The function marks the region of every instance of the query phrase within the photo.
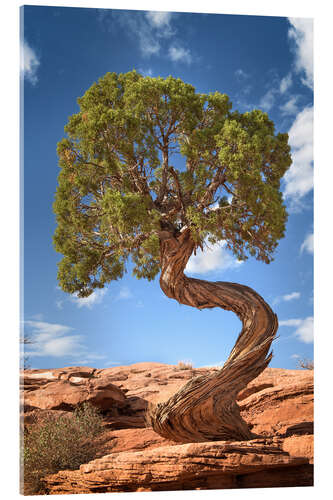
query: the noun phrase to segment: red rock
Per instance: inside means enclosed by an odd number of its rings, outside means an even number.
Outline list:
[[[240,401],[239,404],[242,417],[252,426],[252,433],[263,435],[272,435],[276,434],[283,435],[289,430],[289,434],[295,424],[313,423],[313,370],[286,370],[267,368],[260,376],[249,384],[245,391],[249,388],[253,390],[256,386],[258,390]],[[266,388],[262,389],[263,385],[267,384]],[[293,433],[298,433],[296,428]]]
[[[83,493],[107,491],[136,491],[149,488],[153,491],[166,490],[192,489],[229,488],[249,487],[248,477],[243,487],[245,477],[264,472],[270,476],[271,471],[277,471],[270,486],[278,486],[280,480],[283,476],[285,485],[297,485],[298,481],[295,470],[302,471],[303,483],[305,479],[311,484],[311,479],[308,468],[308,460],[304,458],[292,457],[280,448],[262,440],[257,440],[248,442],[213,442],[166,446],[144,451],[114,453],[95,460],[81,466],[79,471],[64,471],[45,477],[45,482],[49,491],[54,494],[65,493]]]
[[[313,435],[309,434],[310,435],[295,436],[291,436],[284,439],[282,449],[288,452],[290,456],[306,457],[309,459],[309,463],[313,465],[314,447],[314,442]]]
[[[52,409],[59,409],[63,410],[70,409],[83,402],[88,402],[101,409],[106,410],[115,406],[124,406],[126,398],[125,394],[106,377],[101,378],[81,377],[75,374],[75,376],[55,380],[50,382],[48,378],[46,383],[33,390],[27,391],[24,395],[24,405],[29,408]]]
[[[65,493],[84,493],[114,491],[142,491],[163,490],[243,488],[312,485],[313,478],[313,370],[287,370],[268,368],[239,394],[238,401],[242,416],[260,438],[252,441],[233,443],[220,441],[179,445],[163,438],[145,426],[145,412],[149,402],[165,401],[193,376],[207,373],[213,369],[206,368],[182,370],[176,366],[157,363],[138,363],[134,365],[100,369],[85,367],[69,367],[53,370],[27,370],[21,375],[26,410],[33,409],[41,414],[49,412],[61,414],[62,409],[71,410],[73,405],[83,401],[90,401],[104,409],[105,432],[98,438],[100,444],[98,458],[88,464],[83,464],[79,471],[62,471],[47,478],[46,482],[50,494]],[[26,411],[27,425],[33,412]]]

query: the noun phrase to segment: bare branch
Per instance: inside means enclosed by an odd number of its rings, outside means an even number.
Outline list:
[[[185,217],[185,206],[183,197],[179,180],[178,176],[174,168],[170,166],[169,170],[175,182],[178,199],[182,213],[183,217]]]
[[[226,178],[224,172],[224,167],[222,166],[217,169],[217,170],[210,184],[208,185],[206,190],[204,194],[199,203],[198,208],[200,209],[204,208],[210,204],[212,199],[213,198],[215,193],[219,186],[225,182]]]

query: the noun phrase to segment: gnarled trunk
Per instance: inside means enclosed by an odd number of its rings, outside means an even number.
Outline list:
[[[184,275],[184,269],[195,247],[188,228],[176,236],[166,232],[161,232],[161,258],[162,270],[160,280],[160,286],[165,294],[183,304],[192,306],[200,309],[218,307],[235,312],[242,321],[243,327],[227,360],[220,370],[207,376],[199,376],[192,379],[167,401],[157,404],[151,414],[151,425],[157,433],[169,439],[183,443],[216,440],[246,440],[254,437],[240,414],[236,399],[238,393],[253,379],[259,375],[270,362],[272,355],[269,350],[278,327],[277,317],[261,296],[247,286],[225,282],[212,282],[191,278]]]

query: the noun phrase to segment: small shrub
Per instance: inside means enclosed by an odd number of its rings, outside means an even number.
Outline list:
[[[43,494],[43,488],[42,479],[45,475],[68,469],[75,470],[82,464],[94,459],[97,452],[97,444],[94,440],[103,430],[102,417],[97,409],[86,403],[76,408],[73,414],[60,416],[48,415],[44,419],[33,424],[24,432],[21,456],[24,480],[24,494]]]
[[[192,363],[188,361],[179,361],[177,365],[177,368],[181,370],[189,370],[193,369]]]
[[[314,362],[311,360],[304,358],[306,359],[299,359],[297,363],[298,368],[312,370],[314,370]]]

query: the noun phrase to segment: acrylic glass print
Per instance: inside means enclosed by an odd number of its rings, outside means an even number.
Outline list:
[[[61,7],[25,6],[21,8],[21,85],[24,210],[24,314],[22,321],[21,492],[27,495],[313,486],[313,74],[312,19]]]

